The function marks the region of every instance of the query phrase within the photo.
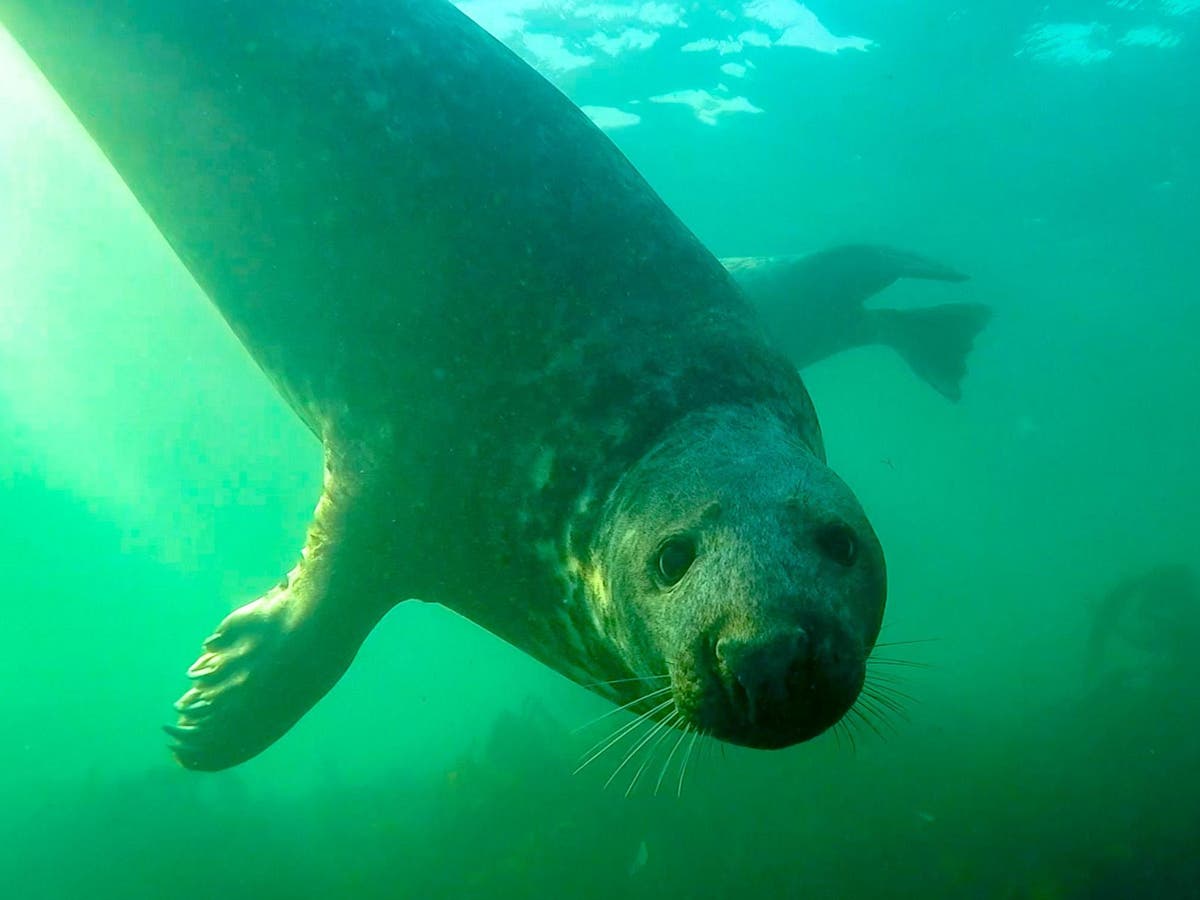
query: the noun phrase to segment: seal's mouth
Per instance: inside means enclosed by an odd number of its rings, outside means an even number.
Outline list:
[[[744,639],[721,637],[707,641],[696,654],[692,669],[695,689],[677,692],[677,702],[699,729],[719,739],[756,749],[779,749],[814,738],[837,723],[854,706],[865,681],[866,655],[860,643],[835,621],[809,620],[803,624]]]

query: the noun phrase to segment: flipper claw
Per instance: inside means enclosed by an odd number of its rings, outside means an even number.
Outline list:
[[[223,631],[219,630],[212,634],[203,641],[202,648],[206,651],[214,651],[222,649],[227,646],[226,636]]]
[[[211,701],[203,699],[197,698],[186,703],[182,700],[175,702],[174,707],[181,717],[193,720],[204,717],[209,714],[213,705]]]
[[[217,669],[219,664],[219,656],[215,653],[206,653],[197,659],[187,671],[188,677],[195,679],[214,673]]]
[[[372,618],[354,619],[345,608],[337,610],[342,619],[337,629],[328,628],[304,593],[302,581],[297,579],[287,591],[274,591],[231,613],[205,643],[205,650],[187,671],[194,683],[176,702],[177,724],[164,729],[179,743],[171,750],[180,764],[190,769],[215,770],[231,767],[257,754],[284,733],[341,675],[374,622]],[[357,630],[345,631],[346,620],[360,626]]]

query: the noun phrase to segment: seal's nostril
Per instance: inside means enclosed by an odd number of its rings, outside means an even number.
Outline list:
[[[858,542],[854,531],[847,525],[843,523],[836,523],[821,527],[816,534],[816,543],[821,552],[832,561],[844,567],[850,567],[856,562],[858,550]]]

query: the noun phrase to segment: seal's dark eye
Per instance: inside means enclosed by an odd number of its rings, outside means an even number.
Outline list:
[[[853,565],[857,556],[857,540],[853,531],[847,526],[843,524],[834,524],[821,528],[816,537],[817,545],[823,554],[832,561],[844,567],[849,567]]]
[[[688,570],[696,557],[696,543],[691,537],[681,536],[668,540],[659,550],[657,562],[657,573],[666,588],[673,586],[681,580]]]

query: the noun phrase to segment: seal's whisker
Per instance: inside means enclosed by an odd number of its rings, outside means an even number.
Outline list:
[[[653,710],[644,713],[602,738],[581,754],[583,761],[575,771],[578,772],[595,758],[605,752],[612,746],[638,727],[652,716]]]
[[[673,746],[664,763],[655,787],[654,795],[657,796],[658,792],[661,787],[673,758],[676,752],[691,728],[691,724],[686,724],[681,731],[677,740]]]
[[[929,637],[931,638],[916,639],[895,641],[883,642],[877,642],[874,646],[875,649],[897,646],[919,644],[936,642],[941,639],[937,637]]]
[[[841,727],[841,731],[846,735],[846,743],[850,745],[850,752],[851,756],[858,756],[858,745],[854,739],[854,730],[850,727],[850,723],[844,717],[837,722]]]
[[[872,691],[872,694],[892,701],[899,708],[903,708],[904,702],[913,703],[919,703],[919,700],[889,683],[874,683],[869,680],[864,686],[863,691]]]
[[[888,694],[877,688],[871,688],[863,688],[863,694],[869,697],[880,706],[888,709],[906,721],[908,717],[904,702],[893,695]]]
[[[856,751],[856,738],[861,735],[860,724],[853,718],[849,716],[850,710],[848,710],[846,715],[844,715],[841,721],[845,728],[845,732],[850,741],[852,749],[852,753]]]
[[[593,682],[580,685],[587,688],[593,687],[635,682],[652,681],[666,679],[672,677],[668,674],[662,675],[653,675]]]
[[[892,684],[884,682],[880,683],[873,683],[869,678],[863,686],[863,691],[882,696],[890,699],[898,705],[902,706],[907,702],[918,702],[917,700],[899,688]]]
[[[599,748],[598,752],[602,752],[615,741],[629,733],[660,710],[674,701],[669,699],[642,713],[632,720],[594,743],[583,755],[588,756]]]
[[[880,706],[875,699],[865,695],[860,695],[858,702],[861,706],[863,711],[871,714],[877,723],[895,734],[899,732],[890,718],[886,709]]]
[[[625,793],[626,798],[630,796],[644,771],[652,760],[659,746],[670,733],[670,726],[681,716],[677,709],[661,723],[649,737],[653,737],[654,733],[662,731],[657,740],[651,747],[630,783]]]
[[[710,742],[706,741],[707,733],[701,732],[698,742],[698,750],[695,756],[695,768],[699,768],[704,760],[706,752],[711,752]]]
[[[689,761],[700,733],[699,729],[693,728],[693,734],[688,748],[681,764],[680,774],[677,792],[677,797],[681,799],[683,785]]]
[[[715,759],[718,751],[714,746],[720,744],[708,731],[701,731],[698,743],[699,749],[696,755],[695,764],[692,771],[696,772],[700,772],[708,759]]]
[[[839,750],[842,750],[842,731],[844,727],[842,720],[838,720],[830,729]]]
[[[715,758],[719,756],[722,762],[726,761],[725,750],[725,743],[715,738],[709,733],[705,733],[706,742],[705,746],[710,748],[710,755]]]
[[[862,689],[870,688],[876,691],[881,692],[905,702],[915,704],[921,702],[918,698],[907,693],[902,689],[909,687],[906,681],[890,681],[868,676]]]
[[[604,788],[606,789],[631,760],[638,754],[638,752],[664,728],[669,720],[669,716],[668,718],[658,722],[647,732],[627,753],[622,761],[613,772],[605,783]]]
[[[605,742],[602,739],[603,746],[596,749],[596,744],[586,752],[592,754],[574,770],[574,774],[578,774],[584,768],[618,742],[642,723],[673,703],[674,699],[669,699],[641,715],[621,728]]]
[[[671,685],[651,692],[610,710],[582,725],[572,730],[572,734],[577,733],[619,712],[646,700],[652,699],[672,690]]]
[[[708,746],[714,748],[711,753],[714,759],[719,755],[722,762],[726,762],[725,749],[725,743],[713,736],[711,732],[704,732],[703,736],[706,740]]]
[[[865,725],[873,731],[877,736],[886,741],[886,736],[864,712],[857,701],[848,711],[848,715],[854,715],[859,722]]]
[[[885,743],[889,740],[889,735],[883,731],[874,720],[874,716],[869,714],[866,710],[859,708],[854,711],[861,724],[865,725],[873,734]]]
[[[872,713],[879,722],[886,724],[891,724],[888,720],[889,709],[880,704],[877,697],[876,697],[864,688],[857,699],[856,704],[860,705],[866,710]]]
[[[866,659],[867,665],[876,664],[902,666],[918,668],[933,668],[932,664],[917,661],[871,656]]]
[[[703,739],[707,736],[702,734],[696,759],[697,769],[706,758],[706,754],[711,756],[714,752],[711,745],[713,743]]]
[[[863,685],[863,692],[903,715],[907,712],[907,708],[920,703],[919,698],[901,690],[894,683],[884,682],[877,682],[871,679]]]
[[[873,691],[868,688],[864,688],[863,693],[876,707],[880,708],[881,715],[885,715],[885,710],[898,716],[905,721],[909,721],[908,715],[903,706],[891,698],[877,692]]]
[[[872,675],[867,678],[862,690],[889,700],[902,709],[910,705],[920,704],[920,699],[901,688],[908,686],[906,681],[899,679],[880,678],[876,675]]]
[[[648,753],[634,776],[634,780],[629,782],[629,791],[624,792],[627,798],[634,792],[634,788],[642,778],[642,773],[649,767],[651,762],[656,762],[655,758],[659,753],[659,748],[672,733],[684,725],[684,715],[677,710],[671,716],[671,726],[662,732]],[[659,789],[655,787],[655,791]]]

